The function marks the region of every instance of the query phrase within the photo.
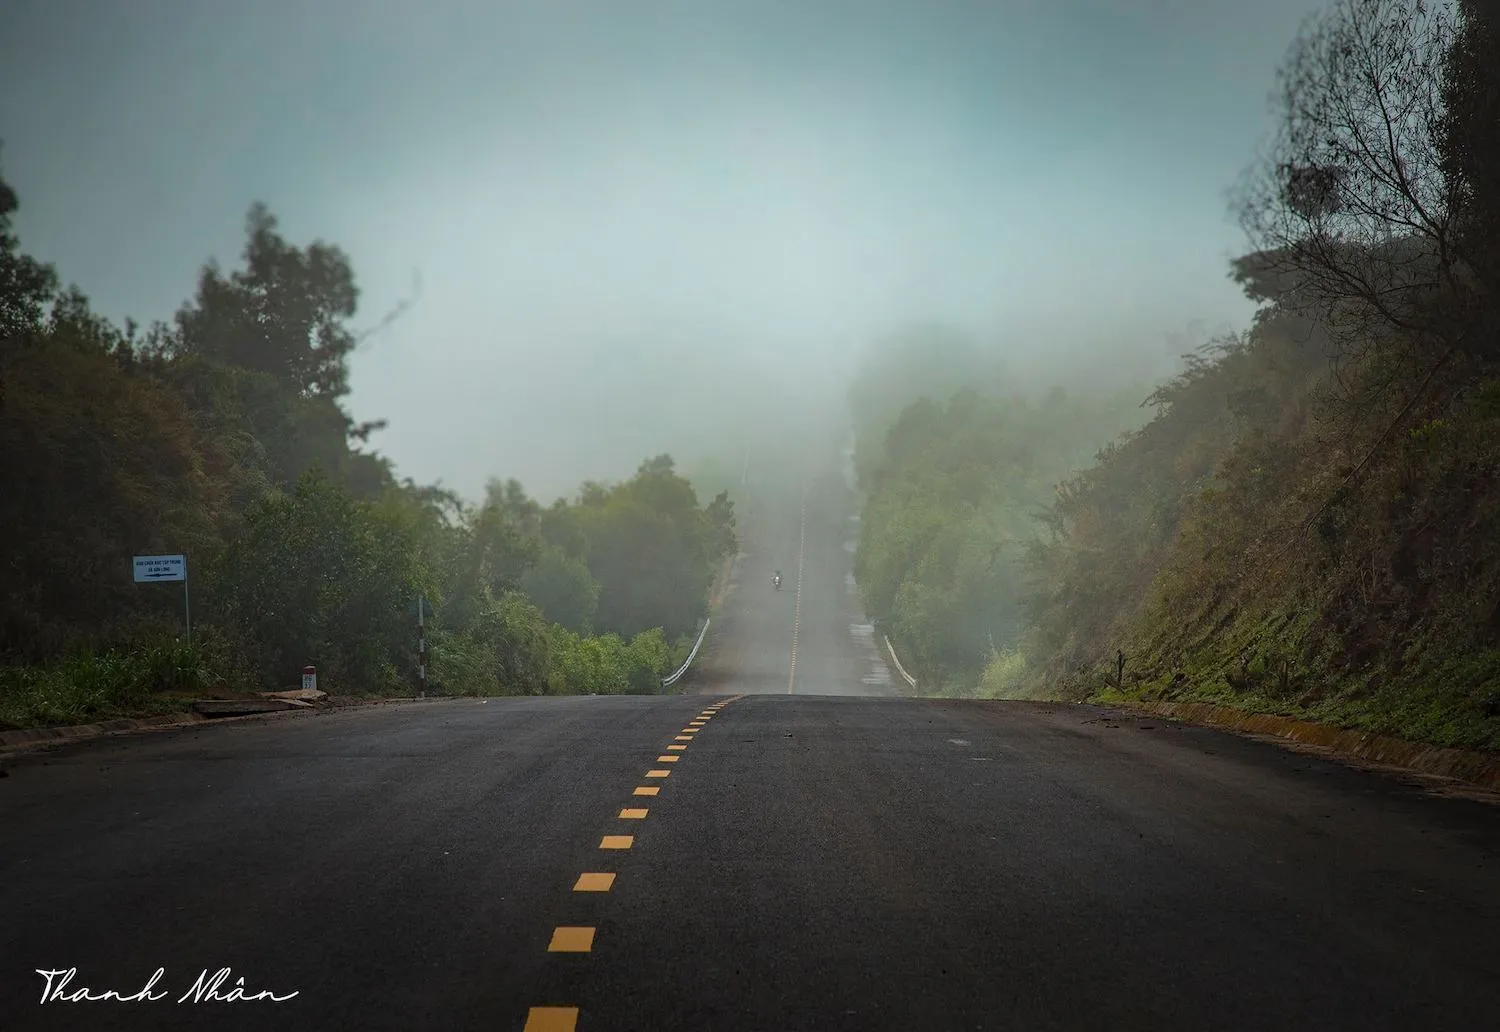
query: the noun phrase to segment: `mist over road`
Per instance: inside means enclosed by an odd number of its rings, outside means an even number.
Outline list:
[[[897,698],[848,585],[854,510],[836,449],[752,455],[739,575],[683,696],[466,699],[108,741],[20,759],[0,786],[0,882],[8,934],[0,939],[0,1025],[7,1029],[523,1029],[533,1011],[533,1028],[624,1029],[1382,1029],[1487,1027],[1500,1010],[1500,965],[1492,946],[1500,905],[1500,823],[1492,810],[1223,734],[1077,706]],[[44,970],[79,969],[70,987],[134,993],[162,966],[160,1002],[38,1003]],[[284,1003],[175,1003],[199,975],[227,965],[248,991],[298,992]]]
[[[825,438],[810,435],[802,441],[773,442],[752,452],[746,467],[750,499],[739,513],[742,549],[721,617],[688,684],[700,691],[714,689],[746,694],[891,695],[902,681],[891,672],[862,610],[853,577],[853,558],[858,529],[852,467],[836,446],[817,447]],[[784,576],[780,591],[772,586],[776,570]]]

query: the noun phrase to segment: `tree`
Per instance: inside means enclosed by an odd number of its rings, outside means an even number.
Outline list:
[[[589,634],[598,604],[600,588],[581,557],[570,555],[557,546],[548,545],[541,552],[535,564],[520,577],[521,591],[538,606],[548,620],[580,634]]]
[[[713,547],[715,555],[720,557],[730,555],[738,550],[734,505],[727,490],[718,493],[706,509],[706,514],[712,530]]]
[[[548,626],[541,611],[521,593],[507,592],[497,598],[487,599],[470,627],[470,634],[487,649],[496,662],[499,682],[510,694],[547,695],[554,689],[552,644]]]
[[[97,638],[162,604],[170,616],[181,603],[131,583],[129,570],[130,555],[185,551],[196,565],[215,545],[216,523],[226,502],[223,455],[218,442],[202,437],[182,400],[156,382],[124,372],[109,356],[42,334],[40,344],[4,357],[0,365],[12,393],[0,414],[0,522],[16,546],[0,568],[0,652],[43,653],[78,639]]]
[[[1493,0],[1465,0],[1459,5],[1464,17],[1445,58],[1443,84],[1445,116],[1439,145],[1445,174],[1453,185],[1460,211],[1457,223],[1458,243],[1472,266],[1477,304],[1472,314],[1473,338],[1486,360],[1500,356],[1500,4]]]
[[[643,463],[634,478],[607,491],[587,484],[577,509],[587,563],[600,589],[595,625],[600,630],[630,636],[660,626],[670,638],[691,631],[706,610],[708,590],[722,537],[706,512],[699,508],[691,483],[676,474],[671,456],[658,456]]]
[[[1362,455],[1348,467],[1336,490],[1302,522],[1307,528],[1368,473],[1372,462],[1393,444],[1398,429],[1457,398],[1481,369],[1500,356],[1500,261],[1494,256],[1494,169],[1484,160],[1496,154],[1496,58],[1494,11],[1475,3],[1432,5],[1420,0],[1341,0],[1308,22],[1281,71],[1277,101],[1281,121],[1271,150],[1245,181],[1239,202],[1242,221],[1258,252],[1236,263],[1235,276],[1271,288],[1279,305],[1321,322],[1334,342],[1330,400],[1343,400],[1333,448],[1362,439]]]
[[[1241,221],[1263,263],[1296,286],[1287,298],[1326,312],[1341,331],[1346,350],[1358,354],[1394,343],[1424,351],[1483,347],[1445,316],[1444,300],[1467,293],[1474,263],[1473,244],[1457,231],[1462,185],[1444,168],[1443,143],[1446,120],[1442,73],[1456,31],[1452,8],[1413,0],[1339,0],[1308,20],[1280,72],[1275,100],[1279,123],[1269,150],[1248,174],[1237,200]]]
[[[339,690],[354,693],[374,692],[401,683],[393,659],[412,655],[407,607],[418,594],[429,591],[428,572],[422,565],[416,525],[396,508],[357,500],[327,478],[312,472],[302,477],[291,492],[270,492],[247,513],[243,528],[213,572],[210,612],[242,628],[255,644],[256,667],[268,683],[286,682],[304,663],[315,662]]]
[[[849,390],[849,401],[855,429],[857,474],[861,483],[866,485],[881,457],[880,448],[886,432],[905,407],[924,395],[943,402],[964,385],[1000,383],[1005,377],[1005,366],[996,353],[987,353],[967,334],[950,326],[929,324],[910,326],[875,342],[863,359]]]
[[[1138,416],[1137,393],[1111,396],[1049,391],[1039,406],[1017,397],[1001,400],[964,388],[943,403],[925,396],[904,407],[887,433],[860,527],[854,567],[867,615],[899,644],[902,656],[924,685],[976,685],[979,671],[994,650],[1016,646],[1025,628],[1022,603],[1027,587],[1021,561],[1025,543],[1035,530],[1033,515],[1045,502],[1054,480],[1065,475]]]
[[[266,373],[301,394],[337,398],[348,392],[347,361],[356,341],[344,321],[355,314],[358,296],[350,263],[341,249],[318,241],[301,250],[287,243],[277,232],[277,222],[263,203],[251,206],[246,222],[248,239],[244,253],[244,269],[224,277],[212,261],[202,269],[196,301],[178,310],[179,349],[244,369]]]
[[[450,590],[455,619],[462,624],[486,598],[497,598],[519,589],[521,578],[536,562],[542,546],[541,539],[519,519],[513,505],[492,490],[487,502],[466,515],[464,522],[466,532],[460,553],[454,560]]]
[[[6,181],[0,177],[0,346],[39,327],[45,307],[57,290],[57,276],[52,267],[37,261],[19,250],[19,242],[12,231],[12,217],[19,207],[18,197]],[[0,405],[4,394],[0,393]]]
[[[702,613],[713,558],[732,545],[734,515],[726,495],[704,510],[668,455],[648,460],[627,485],[584,484],[576,503],[541,508],[515,480],[490,482],[483,503],[473,507],[440,487],[397,482],[388,459],[363,447],[384,421],[354,422],[341,405],[354,338],[344,326],[358,298],[348,260],[330,245],[289,246],[263,205],[251,208],[243,268],[229,275],[208,264],[174,328],[158,323],[143,335],[98,316],[76,286],[59,292],[54,271],[22,253],[11,227],[16,193],[0,180],[0,520],[24,546],[0,566],[0,721],[18,724],[138,710],[163,688],[216,685],[245,690],[284,686],[306,662],[316,663],[332,691],[409,691],[416,664],[409,608],[419,594],[440,605],[430,628],[436,674],[446,690],[487,694],[579,690],[655,692],[673,652],[660,628],[681,629]],[[129,556],[153,552],[187,552],[193,572],[193,642],[181,640],[181,594],[130,582]],[[633,626],[633,636],[589,633],[601,588],[590,562],[610,580],[616,624]]]

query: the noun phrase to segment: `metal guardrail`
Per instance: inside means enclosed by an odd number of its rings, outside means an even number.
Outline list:
[[[662,687],[669,687],[676,683],[686,672],[696,656],[703,641],[711,621],[706,617],[704,625],[689,655],[681,667],[668,677],[662,680]]]
[[[889,654],[900,676],[905,680],[909,687],[916,688],[916,682],[914,678],[905,670],[896,654],[888,636],[882,635],[883,639]]]

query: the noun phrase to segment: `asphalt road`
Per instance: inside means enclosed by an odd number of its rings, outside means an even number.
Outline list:
[[[47,1029],[545,1029],[862,1030],[909,1029],[1494,1029],[1500,1009],[1500,812],[1228,735],[1084,707],[904,699],[880,682],[845,584],[847,525],[835,470],[815,468],[767,497],[694,691],[677,697],[460,700],[207,728],[82,745],[9,763],[0,793],[0,1030]],[[248,992],[297,993],[283,1002],[178,1002],[200,973],[226,967]],[[44,970],[78,969],[64,991],[136,993],[160,966],[159,1001],[40,1002]],[[800,614],[795,591],[772,592],[767,568],[795,571],[792,543],[802,545]]]

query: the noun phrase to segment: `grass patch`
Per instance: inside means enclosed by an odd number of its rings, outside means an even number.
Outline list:
[[[170,712],[181,707],[180,697],[196,695],[221,683],[203,646],[176,640],[163,640],[130,647],[77,651],[55,663],[43,666],[16,666],[0,669],[0,729],[88,723],[98,720]]]
[[[1107,684],[1092,694],[1090,699],[1103,704],[1171,701],[1222,705],[1248,712],[1278,715],[1445,747],[1500,751],[1500,649],[1482,649],[1456,653],[1428,652],[1436,658],[1415,663],[1396,674],[1383,667],[1358,671],[1341,670],[1329,662],[1331,652],[1320,650],[1301,668],[1280,665],[1287,650],[1268,651],[1270,658],[1257,654],[1247,662],[1227,661],[1233,650],[1218,649],[1210,655],[1190,656],[1179,676],[1156,676],[1132,682],[1128,675],[1123,690]]]

